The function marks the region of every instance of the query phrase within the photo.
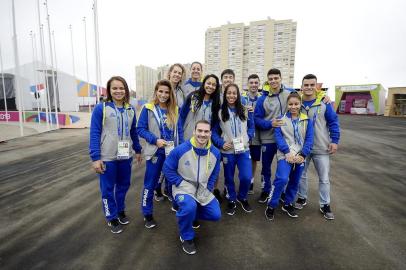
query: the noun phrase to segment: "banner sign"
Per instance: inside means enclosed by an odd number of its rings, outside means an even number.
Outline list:
[[[17,111],[8,111],[7,113],[4,111],[0,111],[0,122],[6,122],[7,120],[10,122],[19,122],[19,112]],[[58,120],[60,125],[70,125],[80,120],[78,116],[67,114],[62,113],[58,113]],[[38,112],[29,111],[25,111],[23,115],[25,123],[26,122],[37,122],[38,124]],[[54,113],[48,113],[49,122],[55,124],[56,124],[56,114]],[[44,112],[40,112],[40,115],[39,120],[44,123],[46,123],[46,113]]]

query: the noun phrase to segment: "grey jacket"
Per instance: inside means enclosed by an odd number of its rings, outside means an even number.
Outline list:
[[[144,105],[143,110],[147,110],[147,126],[144,126],[144,119],[141,118],[141,114],[138,122],[137,129],[138,135],[146,140],[144,151],[144,155],[146,160],[150,160],[154,156],[158,149],[155,143],[151,143],[150,137],[152,133],[156,138],[161,139],[160,123],[160,119],[158,113],[154,104],[152,103],[148,103]],[[179,144],[180,142],[178,126],[178,122],[176,122],[175,125],[174,137],[175,141],[175,146]],[[175,118],[178,119],[178,113]]]
[[[269,94],[260,98],[257,103],[257,106],[263,106],[263,110],[265,111],[264,120],[272,121],[272,119],[277,118],[285,114],[287,110],[287,98],[291,92],[283,88],[282,88],[280,93],[276,94]],[[269,143],[275,143],[274,134],[274,127],[269,130],[260,130],[260,136],[262,144]]]
[[[183,87],[177,86],[175,90],[177,105],[180,109],[181,108],[185,100],[187,95],[186,95],[184,90],[181,88]]]
[[[277,160],[285,159],[285,153],[302,154],[304,157],[310,153],[313,141],[313,128],[312,123],[309,119],[305,114],[300,114],[298,124],[298,128],[300,140],[300,144],[297,140],[295,140],[293,124],[292,123],[292,119],[286,115],[281,118],[285,124],[277,129],[275,135],[276,142],[278,147],[277,154]]]
[[[326,114],[327,108],[328,105],[322,102],[319,97],[312,105],[310,108],[306,107],[302,105],[301,112],[308,115],[309,118],[313,120],[314,130],[314,143],[312,153],[317,154],[328,154],[329,144],[333,142],[338,144],[339,134],[339,125],[337,115],[330,109],[330,115]],[[327,115],[331,118],[326,118]]]
[[[229,120],[225,122],[220,119],[222,119],[221,114],[221,108],[218,114],[218,116],[220,120],[219,123],[219,127],[221,130],[221,139],[225,142],[232,142],[233,138],[239,137],[242,136],[244,145],[245,152],[249,150],[249,143],[250,139],[248,135],[248,129],[247,125],[248,119],[248,113],[246,114],[247,116],[247,120],[243,121],[239,120],[241,124],[241,129],[240,131],[237,127],[236,131],[237,135],[235,137],[232,130],[231,121],[231,114]],[[218,140],[217,137],[220,132],[216,130],[213,130],[212,135],[213,133],[213,142],[214,140],[216,145]],[[234,149],[227,150],[221,149],[221,153],[230,154],[234,154]]]
[[[116,111],[112,102],[103,102],[96,106],[92,115],[92,119],[90,133],[90,153],[92,160],[112,161],[117,159],[117,148],[119,140],[124,140],[129,142],[130,154],[129,152],[131,158],[134,154],[134,149],[140,152],[142,147],[139,144],[138,137],[135,130],[135,112],[133,106],[126,106],[124,112],[120,114],[118,118]],[[128,115],[128,134],[126,134],[125,120]],[[120,125],[122,132],[121,138],[118,136],[118,125]],[[100,140],[95,138],[99,136]]]
[[[164,164],[163,171],[167,180],[172,186],[172,193],[174,198],[177,195],[187,194],[191,196],[202,205],[206,205],[212,201],[215,198],[211,191],[218,176],[220,168],[220,159],[221,159],[219,150],[210,144],[205,149],[197,148],[194,141],[194,137],[192,139],[175,148],[169,155]]]
[[[207,106],[203,103],[199,109],[197,111],[194,107],[195,99],[192,97],[190,108],[190,109],[183,124],[183,130],[184,134],[183,137],[185,141],[190,139],[193,135],[193,132],[195,127],[195,123],[200,120],[207,120],[211,124],[212,114],[211,102],[209,106]]]

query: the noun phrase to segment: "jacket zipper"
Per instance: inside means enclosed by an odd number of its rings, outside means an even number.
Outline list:
[[[197,179],[197,191],[199,187],[199,182],[200,168],[200,156],[198,156],[198,164]]]
[[[281,117],[283,114],[282,109],[282,105],[279,97],[279,93],[277,97],[280,105]]]
[[[123,125],[123,116],[122,112],[120,112],[121,122],[121,129],[122,133],[121,136],[121,140],[123,140],[123,132],[124,134]]]

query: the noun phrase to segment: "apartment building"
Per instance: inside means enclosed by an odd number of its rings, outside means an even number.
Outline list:
[[[172,64],[165,64],[167,65],[160,66],[156,69],[142,65],[136,66],[136,88],[137,98],[145,100],[150,100],[153,94],[155,85],[158,80],[167,79],[167,75],[169,71],[169,69]],[[182,64],[185,68],[186,73],[185,76],[185,81],[190,77],[190,73],[191,63]]]
[[[154,69],[143,65],[139,65],[135,67],[136,77],[136,88],[137,98],[141,100],[150,100],[152,96],[154,91],[154,87],[157,81],[158,75],[157,70]]]
[[[250,74],[254,73],[258,74],[262,82],[266,79],[266,73],[271,68],[277,68],[281,70],[284,83],[292,88],[294,79],[295,54],[296,42],[296,33],[297,23],[291,20],[274,20],[269,18],[266,20],[250,22],[247,27],[242,23],[228,24],[213,28],[207,29],[205,39],[205,62],[206,68],[205,73],[212,73],[220,75],[222,70],[229,68],[233,69],[236,75],[236,83],[243,86],[243,88],[247,88],[247,78]]]

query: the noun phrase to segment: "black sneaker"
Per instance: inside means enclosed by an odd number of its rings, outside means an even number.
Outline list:
[[[158,201],[163,201],[164,199],[164,197],[162,193],[161,189],[156,189],[154,192],[154,197],[155,201],[160,202]]]
[[[195,229],[201,228],[199,227],[201,226],[198,220],[194,220],[196,221],[193,221],[192,227]]]
[[[118,220],[120,224],[125,225],[129,224],[130,222],[124,211],[123,211],[119,213],[118,216]]]
[[[279,200],[280,204],[284,204],[285,202],[285,195],[284,191],[281,195],[280,199]]]
[[[117,234],[121,233],[123,230],[122,226],[121,225],[118,220],[119,219],[114,219],[108,222],[108,226],[112,228],[110,229],[112,233]]]
[[[240,204],[242,208],[245,212],[249,213],[253,211],[251,207],[248,202],[248,200],[241,200],[237,199],[237,200]]]
[[[294,208],[299,210],[303,209],[304,206],[307,205],[307,200],[303,198],[298,198],[295,204],[294,203]]]
[[[259,203],[266,203],[268,201],[269,197],[269,193],[262,191],[258,200]]]
[[[220,204],[222,201],[222,199],[221,194],[219,189],[214,189],[213,192],[213,194],[219,202]]]
[[[254,194],[254,192],[253,187],[254,189],[254,184],[252,183],[251,182],[248,193],[250,195]]]
[[[157,225],[152,215],[148,215],[144,217],[144,226],[149,229],[151,229],[155,227]]]
[[[196,254],[196,248],[193,239],[191,240],[183,240],[180,236],[180,240],[182,244],[182,248],[184,252],[190,255],[192,255]]]
[[[236,203],[232,201],[229,201],[226,209],[226,213],[231,216],[235,214]]]
[[[330,205],[322,205],[324,206],[320,207],[320,210],[324,217],[325,218],[328,220],[334,220],[334,215],[331,210]]]
[[[286,212],[288,216],[293,218],[297,218],[299,216],[296,213],[294,208],[293,205],[289,204],[290,205],[283,205],[282,207],[282,211]]]
[[[265,214],[266,218],[271,221],[274,219],[274,208],[272,208],[268,206],[266,209]]]

